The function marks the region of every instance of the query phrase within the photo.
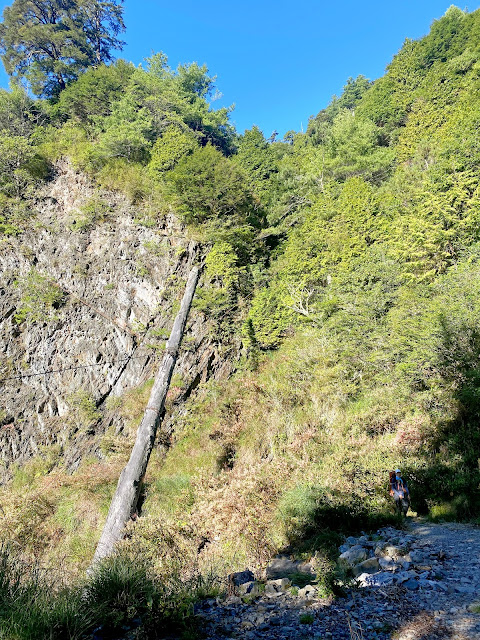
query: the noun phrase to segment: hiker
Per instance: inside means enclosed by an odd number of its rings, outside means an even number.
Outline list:
[[[400,469],[396,469],[394,472],[390,472],[390,495],[394,498],[397,512],[406,515],[410,504],[410,496],[408,487],[406,481],[403,480]]]

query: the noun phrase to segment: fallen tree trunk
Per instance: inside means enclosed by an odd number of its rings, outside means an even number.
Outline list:
[[[184,331],[187,318],[199,276],[199,269],[195,266],[190,272],[179,312],[176,317],[169,340],[166,345],[166,351],[161,365],[156,376],[145,413],[137,432],[136,440],[129,461],[121,473],[102,534],[94,555],[92,567],[103,558],[111,554],[116,543],[122,539],[125,526],[136,509],[144,476],[155,440],[156,434],[177,356],[179,347]]]

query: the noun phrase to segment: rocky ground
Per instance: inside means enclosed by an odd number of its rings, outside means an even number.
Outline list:
[[[207,640],[221,640],[233,638],[283,640],[427,640],[444,639],[461,640],[480,639],[480,529],[469,525],[457,524],[434,524],[412,519],[404,531],[388,528],[383,529],[373,536],[349,537],[340,548],[340,563],[349,568],[356,578],[344,597],[326,598],[318,591],[312,569],[307,565],[301,566],[285,557],[276,558],[267,569],[267,580],[256,581],[248,574],[236,577],[235,593],[224,600],[208,600],[199,604],[196,611],[198,624]],[[307,576],[310,571],[310,584],[300,589],[294,586],[300,572]]]

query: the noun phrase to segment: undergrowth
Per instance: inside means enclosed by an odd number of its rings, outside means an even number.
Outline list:
[[[215,592],[215,585],[191,581],[186,583],[170,572],[168,582],[158,579],[146,566],[142,558],[117,554],[97,566],[91,577],[66,584],[60,566],[53,571],[43,570],[39,564],[27,562],[7,544],[0,549],[0,639],[7,640],[77,640],[90,636],[94,630],[100,631],[104,638],[113,638],[126,631],[142,625],[142,638],[153,639],[162,637],[165,631],[188,630],[193,612],[192,604],[197,597]]]

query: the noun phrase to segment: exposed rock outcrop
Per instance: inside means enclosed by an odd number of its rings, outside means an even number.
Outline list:
[[[14,462],[23,462],[47,445],[57,443],[62,446],[67,463],[74,469],[83,455],[97,451],[96,435],[113,424],[118,434],[123,429],[122,421],[114,411],[104,411],[88,425],[74,420],[81,399],[97,409],[104,409],[106,401],[145,381],[154,373],[191,265],[202,258],[200,245],[188,238],[183,226],[172,213],[153,225],[140,223],[136,218],[142,214],[120,194],[98,190],[87,177],[77,172],[66,162],[57,164],[55,177],[39,195],[29,230],[16,237],[2,238],[0,246],[0,382],[2,401],[0,412],[0,457],[6,469]],[[198,384],[209,377],[228,375],[232,364],[220,357],[215,332],[201,313],[192,310],[177,368],[183,380],[177,403],[189,395]],[[35,278],[54,290],[63,292],[62,301],[42,312],[42,299],[27,290]],[[34,305],[36,320],[18,322],[18,314],[30,294],[29,303]],[[167,418],[164,428],[167,432],[172,428]],[[31,375],[47,371],[47,375]]]

